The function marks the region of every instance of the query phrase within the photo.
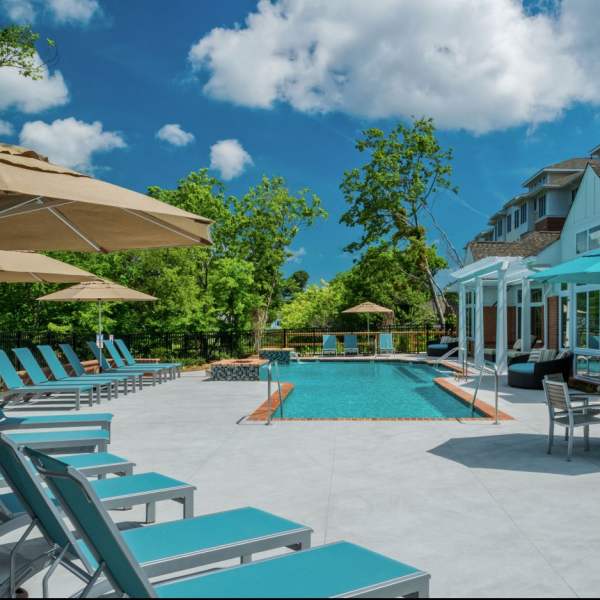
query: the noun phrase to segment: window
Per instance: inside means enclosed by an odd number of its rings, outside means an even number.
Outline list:
[[[543,195],[538,198],[538,217],[540,218],[546,215],[546,195]]]
[[[506,229],[507,233],[511,232],[512,226],[512,216],[510,213],[506,218]]]
[[[588,232],[588,250],[600,248],[600,226],[595,226],[597,227],[591,228]]]
[[[519,226],[519,212],[518,210],[514,212],[514,226],[516,230]]]
[[[584,231],[577,233],[576,238],[576,253],[579,254],[587,252],[588,248],[587,246],[588,238],[588,232]]]
[[[537,198],[534,198],[533,203],[533,207],[534,211],[537,211]]]
[[[582,348],[587,348],[587,292],[581,292],[576,295],[576,346]]]
[[[576,306],[577,310],[576,317],[576,325],[577,329],[576,334],[577,347],[595,350],[600,350],[600,290],[596,289],[591,291],[577,293],[576,298]]]
[[[535,288],[531,289],[531,303],[541,303],[543,302],[543,298],[542,289],[540,288]]]
[[[570,300],[568,296],[561,296],[560,299],[560,347],[566,349],[570,347],[569,341],[570,315],[569,310]]]
[[[497,221],[497,236],[498,238],[502,236],[503,232],[503,226],[502,228],[503,220],[501,219]]]
[[[527,205],[525,202],[522,206],[521,204],[520,213],[520,220],[523,225],[527,222]]]

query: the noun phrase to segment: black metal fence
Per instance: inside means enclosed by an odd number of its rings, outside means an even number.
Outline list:
[[[222,358],[248,356],[255,352],[256,345],[255,334],[251,330],[237,332],[179,332],[122,334],[123,338],[136,356],[159,358],[166,360],[178,359],[190,363],[201,363]],[[368,331],[333,330],[320,328],[304,329],[275,329],[265,331],[262,336],[261,348],[294,348],[301,356],[318,355],[322,350],[323,335],[332,334],[338,337],[339,350],[343,350],[343,335],[352,334],[357,336],[360,353],[369,354],[373,352],[379,331],[392,333],[394,348],[397,352],[410,353],[426,351],[427,342],[445,334],[441,330],[426,326],[402,325],[380,330]],[[55,347],[60,343],[70,343],[82,358],[92,358],[85,342],[94,339],[93,335],[82,333],[64,335],[52,333],[0,332],[0,348],[6,351],[12,359],[11,349],[17,347],[32,347],[38,344],[49,344]]]

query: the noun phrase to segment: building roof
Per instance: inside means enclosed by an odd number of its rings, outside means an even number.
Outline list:
[[[515,256],[526,257],[536,255],[548,246],[556,241],[560,238],[560,232],[534,231],[524,234],[520,240],[510,242],[495,241],[477,242],[471,242],[468,246],[475,261],[492,256]]]

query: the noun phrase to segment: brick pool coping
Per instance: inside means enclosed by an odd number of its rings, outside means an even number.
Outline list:
[[[424,422],[449,421],[458,421],[462,422],[469,421],[478,422],[495,419],[495,408],[482,400],[476,400],[475,405],[476,410],[481,413],[483,417],[394,417],[378,418],[358,417],[354,418],[346,417],[313,418],[307,417],[302,418],[288,417],[278,418],[277,421],[298,421],[302,422],[319,421],[323,422],[332,421],[376,421],[385,422],[420,421]],[[281,382],[281,399],[278,390],[272,393],[270,399],[268,398],[248,417],[247,421],[267,421],[269,416],[269,405],[271,409],[271,414],[274,415],[281,403],[285,401],[295,387],[292,383]],[[472,398],[467,392],[443,378],[435,378],[434,383],[455,397],[464,404],[471,406]],[[511,415],[499,410],[497,419],[502,421],[515,420]]]

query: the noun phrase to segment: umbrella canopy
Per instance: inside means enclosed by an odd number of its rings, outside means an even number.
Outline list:
[[[589,284],[600,283],[600,252],[593,252],[593,253],[581,256],[572,260],[565,262],[530,276],[530,280],[550,282]]]
[[[103,329],[102,326],[102,302],[107,301],[144,302],[145,301],[157,301],[156,297],[131,289],[107,280],[101,280],[81,283],[38,298],[38,301],[45,301],[68,302],[74,301],[89,302],[96,302],[98,306],[98,335],[99,343],[102,344]]]
[[[144,301],[157,301],[156,297],[140,292],[106,280],[81,283],[38,298],[39,301],[56,301],[63,302],[78,301],[87,302],[110,301],[123,301],[127,302]]]
[[[47,158],[27,149],[0,143],[0,250],[62,250],[107,252],[120,250],[212,244],[209,229],[211,220],[141,194],[50,163]]]
[[[40,282],[55,283],[69,283],[98,280],[99,278],[91,273],[41,254],[31,252],[5,251],[0,251],[0,282],[13,283],[36,283]]]
[[[347,314],[358,313],[372,313],[391,314],[394,312],[392,309],[386,308],[371,302],[365,302],[358,305],[345,310],[342,312]]]

